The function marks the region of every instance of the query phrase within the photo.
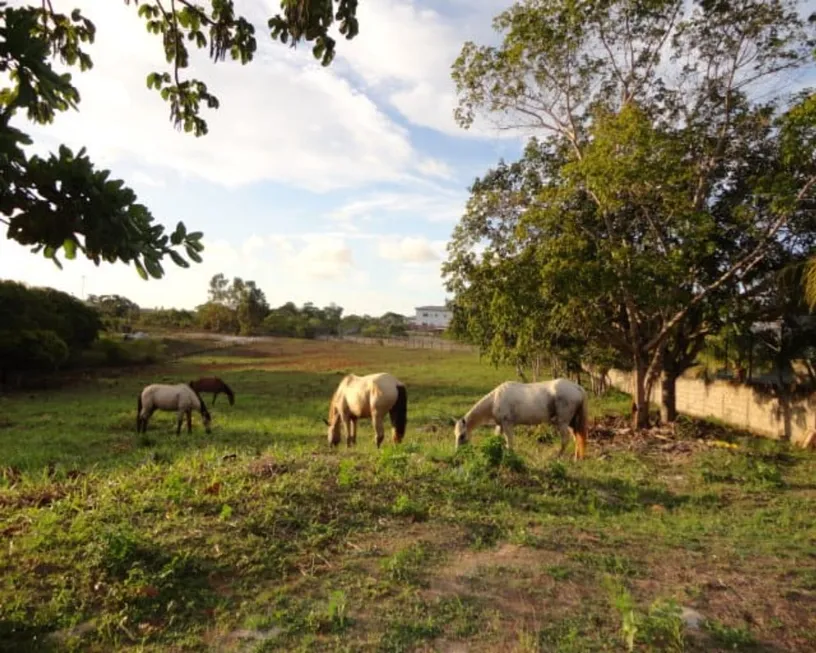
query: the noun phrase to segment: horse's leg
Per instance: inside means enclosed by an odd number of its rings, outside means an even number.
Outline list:
[[[352,434],[351,438],[354,445],[356,445],[357,436],[358,428],[358,418],[354,417],[351,421],[352,430]]]
[[[513,431],[514,429],[512,422],[507,421],[503,421],[499,428],[500,431],[504,436],[507,448],[511,450],[513,449],[514,437]]]
[[[176,432],[177,436],[180,435],[180,432],[182,424],[184,417],[184,411],[178,411],[177,416],[177,428]]]
[[[148,423],[153,413],[152,409],[141,412],[141,418],[142,432],[147,433]]]
[[[372,411],[372,421],[374,428],[376,436],[375,441],[378,449],[381,445],[385,437],[384,430],[384,416],[377,411]]]
[[[191,417],[192,409],[188,409],[186,412],[187,429],[189,435],[192,431],[191,421]]]
[[[216,400],[216,398],[218,394],[217,392],[214,392],[213,395],[212,405],[214,405]]]
[[[568,428],[565,424],[558,420],[557,424],[557,428],[561,435],[561,446],[557,457],[560,458],[562,457],[565,451],[570,438],[570,432]]]
[[[352,443],[352,431],[354,422],[353,418],[349,416],[343,418],[343,424],[345,429],[346,435],[346,441],[347,447],[350,447]]]

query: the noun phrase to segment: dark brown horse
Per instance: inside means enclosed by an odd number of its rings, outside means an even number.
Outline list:
[[[190,382],[188,385],[194,390],[199,393],[209,392],[213,392],[213,406],[218,394],[223,392],[227,395],[230,405],[234,405],[234,394],[230,387],[220,379],[216,377],[206,377]]]

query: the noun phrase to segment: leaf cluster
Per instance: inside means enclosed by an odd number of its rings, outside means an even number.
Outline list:
[[[162,259],[169,258],[178,266],[189,267],[189,261],[201,262],[202,232],[188,232],[183,222],[168,233],[122,181],[110,179],[110,171],[96,169],[82,148],[76,153],[64,146],[47,157],[29,156],[23,149],[33,143],[31,137],[11,122],[19,112],[35,123],[51,123],[57,113],[78,108],[80,97],[69,72],[57,73],[52,62],[56,58],[66,67],[87,71],[94,65],[86,48],[95,41],[96,27],[78,8],[67,14],[56,11],[50,1],[13,7],[0,0],[0,69],[10,84],[0,89],[0,218],[8,227],[7,236],[42,253],[60,267],[59,252],[73,260],[78,250],[97,265],[102,261],[131,262],[143,279],[163,277]],[[170,117],[175,127],[202,137],[208,130],[202,108],[217,109],[220,102],[203,81],[182,74],[191,68],[194,50],[205,50],[213,62],[230,59],[247,65],[258,50],[254,24],[236,12],[233,0],[151,0],[125,0],[125,4],[134,6],[147,31],[160,37],[169,69],[147,74],[147,88],[155,89],[169,105]],[[314,42],[313,55],[327,66],[335,55],[335,41],[327,33],[336,21],[347,40],[358,34],[357,0],[338,0],[322,0],[282,0],[282,11],[268,21],[271,37],[295,45],[301,41]]]

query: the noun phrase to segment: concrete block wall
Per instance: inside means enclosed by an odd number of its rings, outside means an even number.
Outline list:
[[[715,418],[734,426],[764,436],[776,439],[785,438],[796,444],[802,444],[810,433],[816,428],[816,397],[793,402],[787,407],[781,405],[778,399],[764,395],[749,386],[733,384],[722,380],[707,383],[700,379],[681,378],[676,381],[677,410],[682,414],[703,418]],[[609,374],[612,385],[625,392],[633,394],[634,378],[632,373],[612,370]],[[661,385],[659,381],[653,391],[652,401],[659,402],[661,395]]]

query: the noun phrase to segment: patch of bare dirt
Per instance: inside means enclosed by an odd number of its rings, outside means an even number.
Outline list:
[[[251,475],[260,478],[268,478],[280,475],[289,471],[288,467],[284,464],[276,460],[270,456],[265,456],[259,459],[251,461],[248,466],[248,470]]]
[[[751,631],[764,646],[763,650],[796,651],[813,651],[816,628],[816,597],[811,592],[810,600],[801,600],[800,593],[792,592],[790,582],[781,574],[768,573],[779,565],[773,558],[729,561],[708,555],[674,550],[670,559],[663,559],[650,563],[648,577],[632,579],[634,595],[646,603],[659,596],[692,594],[683,602],[706,617],[734,627],[743,627]]]
[[[546,562],[552,562],[554,557],[551,553],[510,544],[503,544],[498,549],[483,551],[458,551],[432,575],[428,589],[423,592],[428,599],[450,596],[469,596],[482,599],[488,604],[500,606],[504,618],[514,621],[533,617],[540,612],[540,600],[528,591],[530,584],[542,589],[553,586],[553,580],[545,575],[542,568]]]
[[[383,530],[347,542],[349,549],[358,553],[373,556],[387,556],[419,542],[424,542],[438,549],[447,550],[452,550],[464,545],[465,541],[465,530],[454,526],[434,524],[430,522],[415,522],[407,524],[401,521],[388,523],[392,520],[382,520]]]
[[[205,636],[205,642],[210,650],[226,652],[228,651],[243,652],[247,652],[256,650],[266,641],[276,637],[283,631],[276,627],[264,630],[250,629],[237,629],[226,633],[214,631],[209,632]]]

